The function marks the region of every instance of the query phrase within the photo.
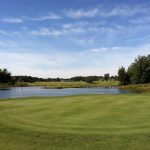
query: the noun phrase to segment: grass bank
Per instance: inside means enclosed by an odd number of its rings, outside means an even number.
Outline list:
[[[18,82],[14,85],[4,84],[0,84],[0,88],[14,87],[23,86],[42,86],[46,88],[78,88],[91,87],[95,87],[110,86],[118,86],[119,82],[117,81],[98,81],[93,83],[89,83],[82,81],[78,81],[80,82],[35,82],[31,83],[27,82]]]
[[[148,93],[150,93],[150,84],[130,84],[132,85],[122,86],[120,87],[121,89],[132,90],[139,92]]]
[[[108,86],[117,86],[119,82],[117,81],[98,81],[93,83],[89,83],[82,81],[78,82],[40,82],[28,83],[28,85],[33,86],[43,86],[47,88],[80,88],[89,87],[93,87]]]
[[[4,88],[15,87],[28,86],[29,86],[29,83],[27,82],[19,82],[15,83],[15,85],[4,83],[0,83],[0,88]]]
[[[131,94],[127,95],[87,95],[79,96],[57,97],[43,97],[33,98],[11,99],[0,99],[0,149],[5,150],[53,150],[124,150],[149,150],[150,144],[150,99],[149,101],[150,94]]]

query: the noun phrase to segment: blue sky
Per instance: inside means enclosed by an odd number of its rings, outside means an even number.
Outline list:
[[[90,75],[102,75],[109,72],[112,76],[116,74],[119,66],[123,66],[128,67],[129,64],[133,62],[138,55],[145,55],[150,54],[150,4],[149,0],[128,0],[124,1],[120,0],[76,0],[72,1],[68,0],[21,0],[0,0],[0,68],[7,68],[11,71],[13,75],[30,75],[40,77],[64,77],[64,78],[81,75],[85,76]]]

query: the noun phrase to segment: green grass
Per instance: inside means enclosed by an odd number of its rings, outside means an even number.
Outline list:
[[[150,93],[150,84],[130,84],[132,85],[122,86],[120,87],[121,89],[132,90],[145,93]]]
[[[107,86],[116,86],[120,83],[117,81],[99,81],[92,83],[87,83],[83,81],[79,81],[81,82],[40,82],[28,83],[28,85],[33,86],[44,86],[48,88],[75,88],[88,87],[92,87]]]
[[[18,82],[14,84],[16,85],[2,84],[0,82],[0,88],[5,88],[13,86],[17,87],[22,86],[42,86],[46,88],[76,88],[91,87],[107,86],[118,86],[119,82],[117,81],[98,81],[93,83],[89,83],[82,81],[78,81],[80,82],[35,82],[31,83],[27,82]]]
[[[0,83],[0,88],[4,88],[15,87],[25,86],[29,86],[29,83],[25,82],[18,82],[16,83],[15,84],[15,85],[10,84],[6,83]]]
[[[79,96],[57,97],[46,97],[14,99],[0,99],[0,149],[3,150],[149,150],[150,148],[150,94],[130,94],[128,95],[87,95]]]
[[[6,83],[0,83],[0,88],[6,88],[11,86],[13,86]]]

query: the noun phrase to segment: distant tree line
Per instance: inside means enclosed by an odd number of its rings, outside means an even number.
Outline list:
[[[78,76],[70,78],[71,81],[84,81],[90,83],[94,82],[95,81],[101,81],[99,80],[104,81],[113,80],[117,80],[118,77],[116,76],[110,76],[108,72],[107,74],[104,74],[104,76],[85,76],[87,77],[82,76]]]
[[[88,83],[93,83],[95,81],[99,81],[99,80],[103,81],[106,80],[104,81],[113,80],[117,80],[117,76],[110,76],[109,73],[105,74],[103,75],[105,76],[85,76],[87,77],[82,76],[78,76],[66,79],[60,78],[41,78],[29,76],[11,76],[11,73],[6,70],[8,69],[0,69],[0,83],[4,83],[15,84],[17,82],[31,82],[29,83],[36,82],[57,82],[64,81],[62,82],[70,81],[74,82],[75,81],[84,81]]]
[[[29,76],[12,76],[13,80],[16,82],[31,82],[29,83],[36,82],[55,82],[63,80],[60,78],[41,78]]]
[[[127,70],[123,67],[120,67],[118,71],[118,79],[121,85],[134,84],[141,84],[150,83],[150,55],[146,56],[138,56],[138,58],[136,58],[134,62],[129,66]]]
[[[14,76],[12,77],[15,82],[56,82],[65,81],[63,82],[68,81],[84,81],[90,83],[94,82],[95,81],[104,80],[102,81],[107,80],[105,81],[110,80],[117,80],[117,76],[109,76],[108,72],[107,74],[104,74],[104,76],[88,76],[84,77],[82,76],[78,76],[66,79],[60,78],[41,78],[29,76]]]

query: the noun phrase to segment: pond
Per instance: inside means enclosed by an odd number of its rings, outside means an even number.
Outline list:
[[[85,88],[73,88],[55,89],[45,89],[41,87],[10,87],[12,88],[8,88],[0,89],[0,98],[12,98],[23,97],[40,96],[67,96],[72,95],[89,94],[126,94],[130,93],[130,92],[126,90],[122,90],[117,88]]]

